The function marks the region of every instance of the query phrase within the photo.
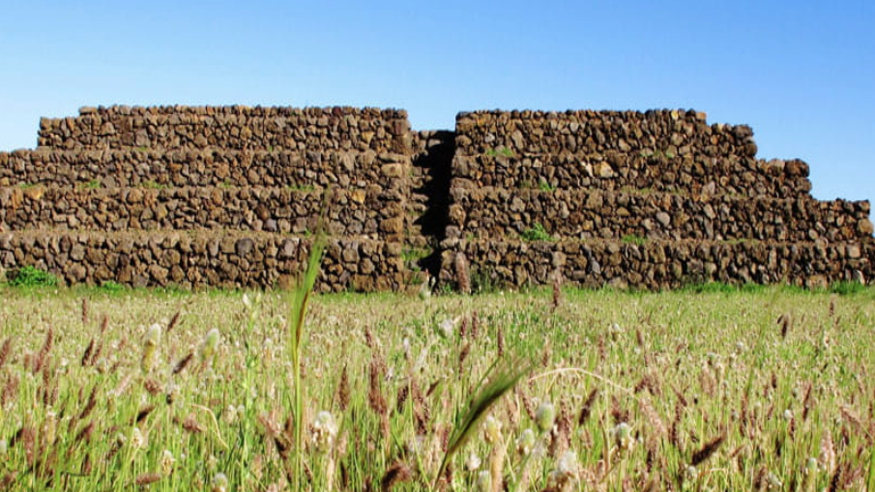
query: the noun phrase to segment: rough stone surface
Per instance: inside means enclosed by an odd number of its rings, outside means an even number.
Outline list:
[[[875,277],[875,250],[869,202],[817,201],[810,196],[809,166],[800,160],[757,160],[753,131],[745,125],[707,124],[704,113],[684,110],[632,111],[482,111],[458,114],[455,131],[411,131],[405,111],[365,108],[135,107],[83,107],[78,117],[40,120],[39,148],[0,154],[0,272],[30,264],[51,271],[68,283],[116,282],[134,286],[288,287],[304,268],[314,232],[321,224],[329,237],[319,290],[402,290],[424,280],[423,269],[454,286],[452,257],[467,257],[472,278],[512,287],[550,282],[557,273],[576,285],[663,288],[710,280],[822,286],[839,280],[866,281]]]
[[[234,288],[249,287],[279,286],[285,277],[295,277],[305,263],[312,243],[312,239],[288,239],[280,235],[260,233],[241,233],[218,235],[214,231],[182,232],[185,241],[174,243],[167,238],[176,233],[152,232],[89,233],[75,232],[34,232],[0,233],[0,269],[18,268],[16,257],[31,256],[36,267],[55,273],[66,283],[86,283],[92,285],[111,280],[123,284],[147,286],[166,286],[172,283],[185,288],[199,288],[217,286]],[[367,275],[372,281],[363,285],[375,285],[378,277],[389,290],[403,289],[406,280],[399,256],[388,256],[384,241],[375,240],[334,238],[330,240],[322,265],[322,271],[317,284],[320,291],[342,291],[351,287],[353,282]],[[229,239],[231,248],[211,251],[208,245],[218,239]],[[75,255],[62,255],[63,243],[74,243]],[[100,278],[95,274],[107,265],[114,265]],[[123,250],[120,245],[126,242],[129,246]]]
[[[481,111],[458,114],[448,230],[443,243],[441,282],[454,283],[451,257],[464,253],[477,275],[493,284],[513,286],[548,283],[556,272],[578,285],[665,288],[704,281],[778,283],[812,286],[838,281],[871,278],[875,263],[869,202],[817,201],[810,196],[809,166],[800,160],[757,160],[753,131],[745,125],[707,125],[703,112],[670,110],[642,112],[590,111]],[[551,261],[559,255],[566,260],[560,264]]]
[[[190,148],[257,149],[313,151],[346,150],[386,152],[403,152],[409,145],[407,113],[402,110],[367,108],[362,109],[345,107],[321,108],[256,107],[233,106],[221,107],[133,107],[114,106],[89,109],[75,118],[44,119],[40,121],[38,146],[59,149],[120,149],[132,147],[171,149]],[[110,133],[101,131],[108,122],[116,131]]]

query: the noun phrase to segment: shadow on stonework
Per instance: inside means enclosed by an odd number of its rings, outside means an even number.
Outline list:
[[[439,274],[441,263],[439,244],[443,240],[448,222],[449,193],[452,170],[452,161],[455,150],[455,132],[449,131],[421,132],[423,147],[413,160],[414,174],[414,185],[412,191],[414,199],[418,203],[421,214],[413,218],[413,228],[419,231],[420,240],[423,244],[418,245],[426,252],[417,262],[417,266],[435,279]]]

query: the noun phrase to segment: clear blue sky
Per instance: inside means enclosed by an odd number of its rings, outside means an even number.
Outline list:
[[[802,158],[810,163],[816,198],[875,199],[875,4],[872,0],[818,1],[553,1],[549,0],[344,2],[250,1],[81,1],[1,0],[0,150],[35,146],[38,117],[72,115],[82,105],[139,104],[353,105],[406,108],[415,129],[452,128],[456,111],[480,109],[609,109],[694,108],[708,113],[710,122],[745,123],[753,126],[761,157]]]

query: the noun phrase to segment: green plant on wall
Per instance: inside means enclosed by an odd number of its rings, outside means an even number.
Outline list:
[[[486,150],[486,155],[494,157],[497,156],[510,157],[514,157],[514,154],[513,150],[503,146],[495,148]]]
[[[148,180],[143,182],[141,186],[144,188],[151,189],[164,189],[168,188],[168,185],[160,183],[156,181],[152,180]]]
[[[286,188],[290,191],[295,192],[308,193],[316,191],[315,186],[307,184],[298,184],[296,185],[290,185]]]
[[[30,265],[29,265],[7,272],[8,284],[15,287],[56,287],[59,283],[57,277],[50,273]]]
[[[521,234],[521,238],[525,241],[554,241],[554,238],[545,230],[544,226],[540,223],[535,223],[531,228],[527,229]]]
[[[647,242],[646,238],[632,234],[624,235],[621,239],[623,243],[628,244],[634,244],[638,246],[642,246]]]
[[[555,186],[544,180],[541,180],[539,183],[538,188],[540,191],[551,192],[556,190],[556,186]]]

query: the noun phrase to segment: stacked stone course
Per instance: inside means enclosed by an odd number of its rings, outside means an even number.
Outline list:
[[[487,111],[458,114],[455,131],[413,131],[403,110],[363,108],[135,107],[82,108],[78,117],[41,119],[37,149],[0,153],[0,271],[32,265],[54,273],[69,284],[115,282],[132,286],[229,287],[289,286],[305,266],[315,231],[322,225],[329,238],[318,286],[321,291],[402,291],[425,280],[427,272],[454,287],[458,265],[468,264],[474,283],[513,286],[548,283],[557,274],[576,285],[596,287],[606,285],[660,289],[707,281],[774,283],[820,286],[841,280],[869,281],[875,273],[875,250],[869,202],[817,201],[810,196],[809,165],[799,160],[761,160],[750,127],[707,123],[705,114],[693,111]]]
[[[252,186],[302,188],[315,187],[364,188],[380,182],[386,187],[402,185],[401,175],[411,156],[404,154],[344,151],[230,151],[223,149],[178,149],[166,151],[150,149],[92,150],[57,151],[45,148],[34,150],[20,150],[9,153],[0,153],[0,186],[27,186],[39,184],[74,187],[213,186],[228,186],[245,187]]]
[[[138,107],[114,106],[107,108],[81,108],[79,117],[57,119],[43,118],[40,123],[38,146],[62,149],[116,149],[129,147],[159,149],[193,149],[220,148],[232,150],[255,149],[269,150],[332,151],[345,150],[405,153],[409,148],[409,126],[406,110],[361,109],[345,107],[299,109],[279,107]]]

